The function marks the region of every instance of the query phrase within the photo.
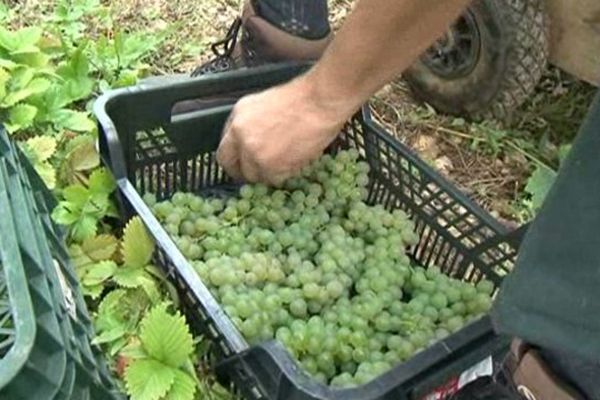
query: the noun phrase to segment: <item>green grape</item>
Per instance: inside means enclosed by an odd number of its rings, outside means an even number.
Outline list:
[[[447,307],[448,305],[448,300],[444,294],[442,293],[436,293],[431,296],[430,303],[431,305],[439,310],[440,310]]]
[[[398,349],[400,349],[404,340],[401,336],[396,335],[392,335],[388,337],[386,345],[387,345],[388,349],[396,351]]]
[[[306,302],[302,299],[294,299],[290,304],[290,310],[291,314],[295,317],[301,318],[306,317],[307,313],[307,306]]]
[[[355,347],[353,351],[352,352],[352,357],[354,361],[355,362],[360,364],[361,363],[367,360],[368,356],[368,352],[363,348],[359,347]]]
[[[461,294],[460,290],[456,287],[452,286],[448,286],[445,290],[444,293],[446,296],[450,304],[454,304],[460,301],[461,299]]]
[[[443,328],[437,328],[435,332],[435,337],[437,340],[441,340],[449,336],[450,332],[447,330]]]
[[[476,286],[477,291],[483,294],[490,296],[493,292],[495,287],[494,286],[493,282],[484,279],[479,282]]]
[[[246,199],[251,199],[254,195],[255,192],[253,186],[251,185],[246,184],[241,187],[239,191],[241,198]]]
[[[256,321],[257,320],[251,319],[247,319],[242,322],[240,329],[245,337],[251,340],[257,336],[259,332],[259,326]]]
[[[477,289],[473,286],[469,284],[465,284],[461,292],[461,297],[463,301],[468,301],[472,300],[476,297],[477,293]]]
[[[374,321],[376,329],[381,332],[387,332],[391,330],[391,317],[389,313],[385,312],[384,312],[377,316]]]
[[[438,320],[440,315],[440,314],[436,308],[432,306],[426,306],[423,311],[423,315],[429,318],[434,322]],[[447,309],[448,308],[443,308],[441,310]]]
[[[460,302],[453,304],[450,308],[451,310],[454,315],[465,315],[467,311],[465,303]]]
[[[462,328],[464,325],[464,319],[459,316],[455,316],[446,321],[446,325],[447,329],[451,332],[455,332]]]

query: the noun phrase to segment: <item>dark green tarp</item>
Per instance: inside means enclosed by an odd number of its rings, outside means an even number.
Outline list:
[[[494,323],[499,332],[519,337],[537,346],[568,352],[594,362],[600,362],[600,94],[594,102],[587,118],[580,130],[569,155],[563,164],[557,178],[536,218],[531,225],[521,246],[515,269],[505,280],[492,312]]]

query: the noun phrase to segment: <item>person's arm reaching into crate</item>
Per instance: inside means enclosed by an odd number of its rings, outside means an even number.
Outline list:
[[[470,0],[361,0],[320,61],[306,74],[290,83],[241,99],[235,107],[224,133],[218,152],[218,161],[232,177],[252,182],[262,181],[273,184],[278,184],[317,157],[333,140],[343,124],[371,95],[413,63],[416,59],[436,38],[440,36],[467,5]]]

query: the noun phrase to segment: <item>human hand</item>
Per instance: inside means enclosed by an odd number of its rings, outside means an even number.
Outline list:
[[[346,120],[353,113],[340,103],[327,101],[306,78],[302,77],[287,84],[242,98],[235,106],[225,127],[223,137],[217,152],[217,161],[232,178],[249,182],[262,182],[273,185],[278,185],[317,158],[336,137]]]

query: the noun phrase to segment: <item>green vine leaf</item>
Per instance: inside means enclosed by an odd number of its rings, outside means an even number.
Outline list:
[[[133,267],[143,267],[150,263],[154,249],[154,243],[141,219],[136,216],[130,220],[124,230],[121,251],[125,265]]]
[[[125,379],[127,391],[132,400],[158,400],[164,397],[168,392],[172,386],[175,379],[175,370],[172,368],[152,359],[146,359],[144,360],[136,360],[129,365],[125,371]]]
[[[169,314],[164,305],[160,305],[153,308],[147,316],[142,320],[140,340],[144,348],[149,356],[170,366],[177,368],[183,365],[193,352],[193,339],[188,327],[183,316],[178,313],[174,315]]]

